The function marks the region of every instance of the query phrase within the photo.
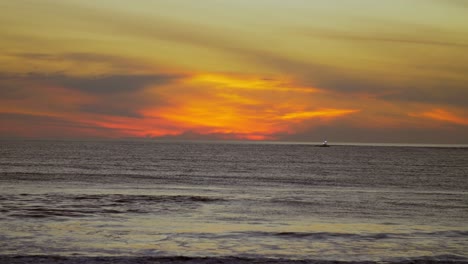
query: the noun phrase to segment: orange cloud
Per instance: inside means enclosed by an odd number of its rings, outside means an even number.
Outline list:
[[[321,109],[319,110],[311,111],[297,112],[289,113],[280,117],[280,119],[285,120],[303,120],[307,119],[320,117],[327,118],[337,117],[357,112],[360,110],[350,109]]]
[[[300,87],[296,85],[291,85],[291,80],[283,79],[277,79],[257,78],[249,76],[235,76],[231,75],[211,74],[198,74],[189,79],[188,82],[195,84],[209,84],[219,88],[233,88],[237,89],[258,90],[280,91],[285,92],[294,92],[313,93],[320,92],[320,90],[316,88],[310,87]]]
[[[35,130],[34,126],[47,123],[54,130],[43,128],[43,134],[59,134],[74,135],[73,130],[86,136],[92,135],[94,130],[96,137],[157,137],[187,135],[196,135],[225,139],[272,140],[280,135],[293,133],[360,111],[349,107],[337,105],[330,98],[333,94],[323,92],[317,88],[299,85],[286,77],[272,78],[263,78],[251,75],[219,74],[208,73],[204,74],[185,74],[168,82],[139,83],[140,78],[127,77],[116,86],[116,81],[102,82],[103,78],[53,76],[46,79],[40,76],[22,81],[20,87],[24,87],[21,95],[4,100],[0,107],[0,113],[12,113],[3,118],[20,130]],[[23,123],[13,122],[14,115],[23,116]],[[110,76],[106,80],[122,80],[117,76]],[[47,84],[47,80],[57,80],[56,84]],[[323,108],[324,105],[336,107]],[[28,124],[27,120],[35,121]]]
[[[144,117],[161,119],[166,123],[185,131],[191,131],[201,134],[209,134],[224,135],[229,138],[257,140],[274,139],[276,134],[293,133],[302,126],[298,123],[316,118],[320,118],[319,122],[324,119],[337,118],[359,111],[355,109],[322,108],[311,107],[314,101],[319,101],[313,97],[323,94],[319,89],[312,87],[305,87],[298,85],[287,79],[276,79],[260,78],[253,76],[240,76],[217,74],[197,74],[165,89],[156,89],[153,95],[162,98],[169,103],[163,106],[144,109],[140,112]]]
[[[433,109],[433,110],[425,112],[419,113],[411,113],[410,116],[421,117],[429,118],[432,119],[445,122],[461,125],[465,125],[468,126],[468,118],[462,117],[459,116],[445,110],[441,109]]]

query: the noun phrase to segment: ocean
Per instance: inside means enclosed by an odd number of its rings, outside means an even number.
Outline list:
[[[364,263],[468,263],[468,147],[382,146],[339,145],[323,148],[308,144],[278,144],[201,142],[4,140],[0,142],[0,263],[324,263],[341,262]]]

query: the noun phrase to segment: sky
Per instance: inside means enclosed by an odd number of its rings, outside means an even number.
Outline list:
[[[172,140],[251,140],[319,142],[325,139],[331,142],[434,143],[468,144],[468,0],[287,0],[153,0],[18,0],[12,1],[0,0],[0,138],[108,139],[137,138]]]

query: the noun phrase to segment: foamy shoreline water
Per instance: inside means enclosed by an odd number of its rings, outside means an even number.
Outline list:
[[[135,263],[142,264],[213,264],[217,263],[236,264],[248,264],[252,263],[259,264],[344,264],[439,264],[443,263],[450,264],[464,264],[468,263],[468,259],[455,256],[444,256],[428,257],[412,258],[390,261],[344,261],[322,260],[313,260],[309,259],[305,260],[281,259],[263,258],[222,257],[186,257],[182,256],[166,257],[82,257],[46,256],[0,256],[0,264],[35,264],[39,263],[62,264],[131,264]]]

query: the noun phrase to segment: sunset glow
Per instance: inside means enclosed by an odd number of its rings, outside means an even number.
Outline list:
[[[129,138],[318,141],[325,137],[338,141],[468,143],[468,88],[468,33],[467,6],[455,1],[394,1],[390,2],[358,1],[359,5],[337,1],[204,1],[200,2],[176,1],[65,1],[47,0],[40,3],[24,0],[1,3],[0,45],[0,138]]]

